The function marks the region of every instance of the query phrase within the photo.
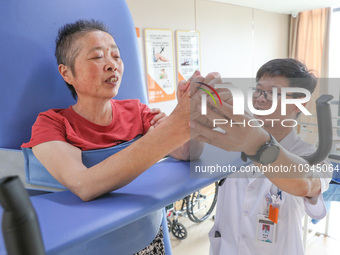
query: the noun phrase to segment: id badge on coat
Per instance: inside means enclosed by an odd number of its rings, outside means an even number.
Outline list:
[[[270,244],[275,243],[276,228],[276,224],[272,221],[268,219],[268,216],[261,214],[257,216],[257,223],[256,240],[262,242],[264,242]]]

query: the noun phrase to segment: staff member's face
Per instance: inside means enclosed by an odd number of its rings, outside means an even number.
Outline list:
[[[268,115],[254,115],[255,118],[264,120],[265,127],[273,125],[271,121],[265,121],[265,119],[272,119],[281,120],[277,123],[284,119],[296,119],[297,113],[299,112],[298,108],[290,104],[286,106],[286,111],[287,115],[281,115],[281,88],[285,87],[289,87],[289,81],[285,77],[279,76],[272,77],[265,75],[260,78],[256,86],[258,91],[262,91],[259,97],[253,97],[253,104],[255,109],[260,110],[266,110],[272,108],[272,102],[271,100],[273,87],[276,87],[278,91],[278,101],[276,110],[272,114]],[[274,126],[281,127],[281,124],[275,125],[276,122],[274,122]]]
[[[87,97],[106,99],[110,99],[117,95],[120,86],[124,68],[123,63],[121,59],[119,50],[112,36],[107,33],[100,31],[87,32],[87,33],[79,38],[75,43],[78,44],[79,50],[78,54],[75,59],[74,71],[73,74],[69,67],[60,65],[59,70],[64,79],[75,88],[78,98]]]

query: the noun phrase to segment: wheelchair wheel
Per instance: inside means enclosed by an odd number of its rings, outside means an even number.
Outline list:
[[[185,199],[187,199],[187,214],[190,220],[197,223],[201,222],[208,218],[214,209],[215,206],[217,201],[218,188],[218,184],[217,182],[215,183],[210,185],[204,188],[193,193]]]
[[[172,227],[171,232],[172,230],[173,235],[178,239],[180,240],[184,240],[187,236],[187,231],[183,224],[174,221]]]

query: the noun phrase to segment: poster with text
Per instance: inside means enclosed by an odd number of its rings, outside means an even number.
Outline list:
[[[145,29],[145,43],[146,59],[147,71],[148,91],[149,103],[153,103],[167,101],[175,99],[175,81],[174,58],[173,39],[171,30],[149,29]]]
[[[199,32],[195,31],[176,31],[177,51],[177,57],[178,77],[178,81],[185,80],[189,79],[196,70],[200,70],[200,36]]]

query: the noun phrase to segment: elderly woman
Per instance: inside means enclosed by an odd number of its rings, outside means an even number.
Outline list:
[[[112,100],[117,94],[121,83],[124,67],[117,44],[101,22],[80,20],[72,24],[68,24],[60,29],[56,43],[56,56],[58,64],[58,69],[76,101],[75,104],[66,109],[52,109],[39,115],[32,129],[32,136],[30,141],[21,147],[31,147],[35,155],[53,177],[84,201],[88,201],[126,185],[167,154],[179,159],[188,160],[190,156],[190,147],[188,143],[190,136],[189,127],[190,109],[188,84],[180,83],[181,88],[178,98],[179,103],[169,117],[158,111],[153,111],[137,100]],[[131,145],[94,166],[87,168],[82,162],[81,151],[108,148],[133,139],[139,135],[144,135]],[[202,146],[197,146],[197,155],[201,153]],[[130,84],[132,90],[135,84]]]

